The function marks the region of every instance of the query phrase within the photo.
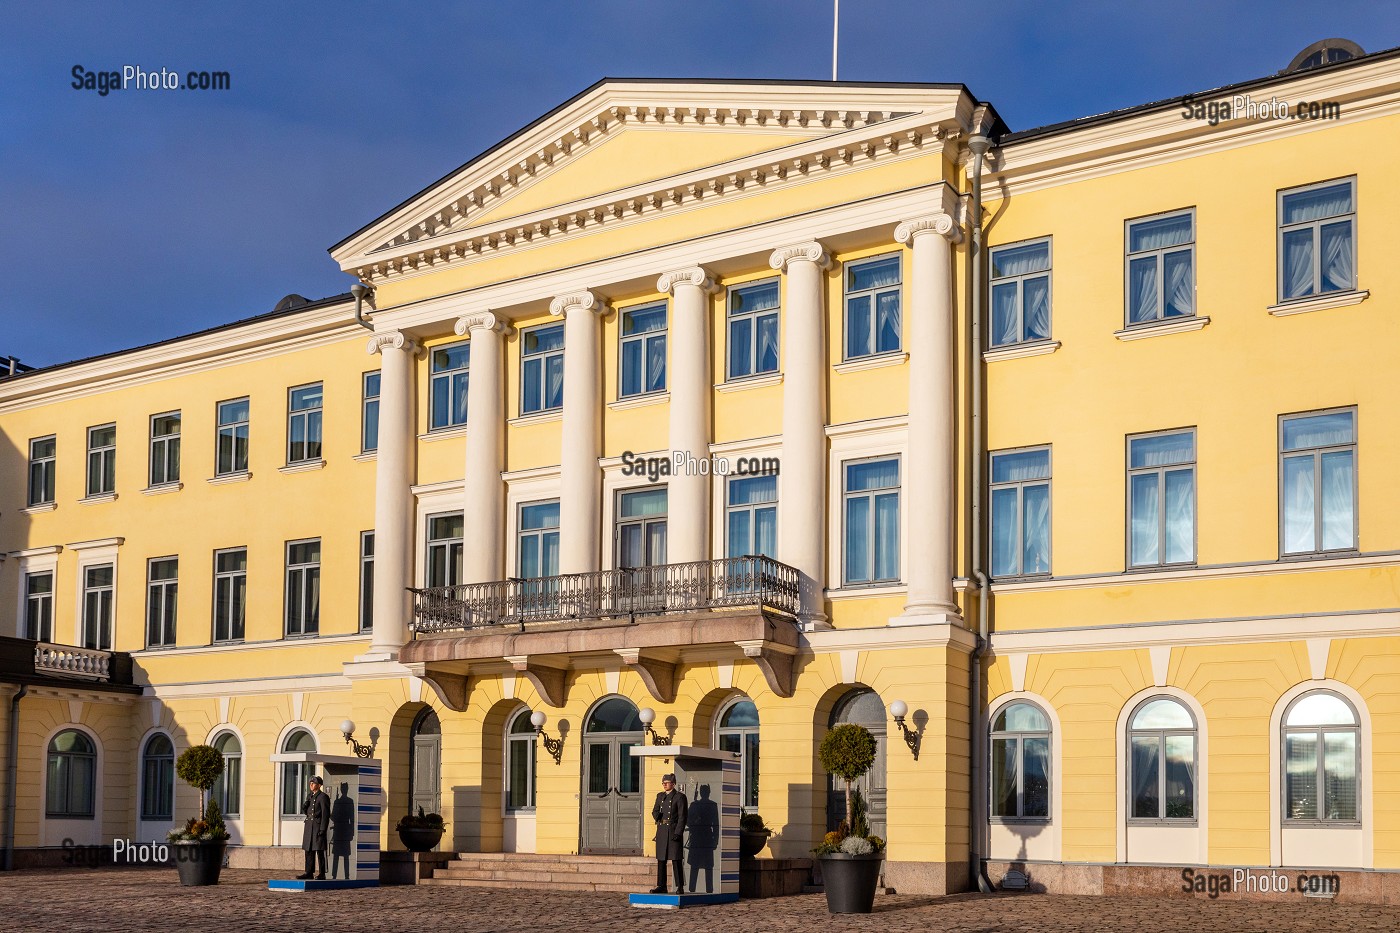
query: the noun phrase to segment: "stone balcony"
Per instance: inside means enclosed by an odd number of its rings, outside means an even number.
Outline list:
[[[53,687],[97,688],[105,692],[140,692],[140,688],[133,686],[133,662],[130,653],[96,649],[10,637],[0,637],[0,683],[23,684],[36,688]]]

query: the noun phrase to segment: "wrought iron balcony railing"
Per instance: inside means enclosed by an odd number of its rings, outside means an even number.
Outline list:
[[[796,618],[799,606],[799,571],[764,555],[524,579],[518,579],[410,590],[414,595],[414,619],[410,626],[416,637],[447,632],[468,632],[506,625],[525,627],[526,623],[572,620],[592,620],[710,609],[752,607]]]

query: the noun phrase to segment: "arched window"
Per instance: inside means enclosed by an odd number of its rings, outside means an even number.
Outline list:
[[[1350,704],[1336,694],[1319,691],[1305,694],[1291,702],[1283,717],[1284,804],[1283,813],[1285,821],[1342,823],[1358,821],[1360,738],[1359,718]]]
[[[224,757],[224,770],[211,789],[211,799],[217,801],[224,816],[229,817],[239,816],[241,811],[241,780],[242,748],[237,736],[230,732],[224,732],[211,743]]]
[[[536,751],[537,743],[535,730],[530,720],[532,710],[523,707],[510,720],[507,737],[506,809],[512,811],[531,810],[535,808]]]
[[[639,718],[637,707],[629,700],[619,697],[612,697],[597,706],[590,715],[585,730],[590,733],[607,732],[641,732],[643,727]]]
[[[162,733],[157,733],[149,738],[143,751],[141,797],[141,819],[151,821],[161,820],[166,821],[173,819],[174,767],[174,747],[169,737]]]
[[[1163,696],[1145,700],[1134,712],[1129,722],[1129,783],[1130,803],[1129,818],[1133,820],[1194,822],[1196,818],[1196,723],[1190,712],[1178,701]]]
[[[301,816],[302,804],[307,795],[309,778],[317,773],[315,765],[309,762],[282,762],[282,816],[287,817]],[[315,737],[305,729],[295,729],[285,737],[281,751],[285,753],[300,752],[317,752]]]
[[[58,733],[49,743],[47,761],[46,815],[50,818],[67,819],[91,819],[94,815],[96,752],[92,740],[81,731],[70,729]]]
[[[739,753],[741,766],[741,805],[747,811],[754,811],[758,806],[759,748],[759,718],[755,703],[746,697],[740,697],[731,701],[721,710],[717,720],[717,747],[721,750]]]
[[[1007,820],[1048,820],[1050,816],[1051,737],[1049,719],[1039,708],[1027,702],[1014,702],[1000,711],[992,723],[990,778],[991,784],[991,816]]]

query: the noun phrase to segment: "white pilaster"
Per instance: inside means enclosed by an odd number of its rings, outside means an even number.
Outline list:
[[[659,277],[657,289],[672,295],[669,347],[668,387],[670,394],[669,440],[672,456],[683,453],[698,463],[709,460],[709,413],[711,390],[709,347],[709,297],[717,288],[706,270],[697,266],[666,272]],[[668,479],[667,562],[680,563],[709,559],[710,497],[711,476],[681,467]]]
[[[415,450],[414,413],[414,359],[419,346],[399,331],[377,333],[368,341],[368,353],[381,355],[378,448],[376,456],[374,591],[372,640],[368,651],[360,660],[394,660],[407,637],[407,624],[411,614],[410,594],[406,590],[412,579],[414,510],[410,488],[413,482]]]
[[[463,507],[472,532],[464,537],[463,583],[476,583],[504,579],[505,485],[503,481],[505,427],[504,338],[511,329],[492,312],[484,311],[462,317],[456,322],[455,333],[469,336],[470,358],[468,388]]]
[[[552,315],[565,317],[565,346],[561,457],[560,546],[560,573],[567,574],[599,570],[601,503],[601,472],[598,462],[601,452],[600,315],[606,311],[606,305],[591,292],[585,290],[556,297],[549,306]]]
[[[907,600],[902,621],[909,624],[945,621],[959,617],[951,582],[954,575],[954,441],[953,380],[954,376],[952,264],[953,244],[961,240],[950,197],[945,199],[945,210],[899,224],[894,234],[898,242],[908,245],[913,253],[911,290],[907,315],[909,339],[909,456],[902,475],[902,492],[907,498]]]
[[[770,267],[786,273],[783,339],[782,467],[780,489],[778,559],[797,569],[801,575],[801,619],[805,627],[816,627],[826,622],[823,598],[827,457],[824,377],[826,366],[823,271],[832,265],[824,247],[813,241],[775,249],[770,258]]]

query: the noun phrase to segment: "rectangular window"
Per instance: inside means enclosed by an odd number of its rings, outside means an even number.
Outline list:
[[[666,387],[667,340],[667,305],[661,303],[622,311],[620,324],[621,342],[620,351],[619,398],[664,391]]]
[[[362,406],[362,453],[377,450],[379,415],[379,404],[381,373],[377,371],[363,373]]]
[[[999,247],[991,251],[991,295],[992,313],[990,346],[998,347],[1050,338],[1051,300],[1051,240],[1047,239]]]
[[[517,549],[518,576],[525,579],[557,576],[559,572],[559,545],[560,505],[558,500],[522,505],[520,509]]]
[[[375,531],[365,531],[360,534],[360,560],[359,627],[361,632],[372,631],[373,624]]]
[[[114,567],[111,563],[83,567],[83,647],[101,650],[112,650],[113,635]]]
[[[235,548],[215,552],[214,609],[213,637],[215,642],[234,642],[243,640],[245,625],[247,577],[247,548]]]
[[[25,574],[25,637],[38,641],[53,642],[53,601],[54,575],[52,571]]]
[[[319,629],[320,551],[320,539],[287,542],[286,551],[285,630],[287,636],[316,635]]]
[[[1195,315],[1194,242],[1194,208],[1182,211],[1126,222],[1126,322],[1129,326],[1178,317],[1189,317]]]
[[[776,475],[729,479],[727,485],[728,503],[726,509],[726,557],[762,556],[776,556],[776,531],[778,492]]]
[[[521,415],[562,408],[565,326],[561,323],[526,330],[522,334],[522,366]]]
[[[108,424],[88,428],[87,477],[86,496],[106,495],[115,492],[116,424]]]
[[[56,438],[53,436],[31,439],[29,447],[29,468],[28,505],[33,506],[55,502],[55,484]]]
[[[470,343],[465,341],[434,348],[431,352],[430,430],[435,430],[466,425]],[[376,398],[378,385],[376,380]]]
[[[462,513],[450,513],[428,517],[428,529],[426,587],[456,586],[460,581],[462,572],[464,519]]]
[[[217,407],[216,475],[221,475],[248,472],[248,461],[250,409],[249,399],[245,397],[219,403]]]
[[[1281,551],[1286,555],[1357,550],[1357,467],[1356,410],[1347,410],[1284,417],[1280,418],[1280,449]]]
[[[991,549],[992,577],[997,578],[1050,573],[1050,448],[1041,448],[995,453],[991,455]]]
[[[900,519],[900,461],[896,458],[848,462],[844,464],[844,518],[845,524],[843,581],[845,585],[897,582],[899,578]]]
[[[322,456],[323,390],[321,382],[290,389],[288,409],[288,445],[287,460],[288,464],[318,460]]]
[[[147,630],[146,643],[148,648],[175,646],[176,639],[178,558],[151,559],[148,563],[147,615]]]
[[[615,534],[618,568],[638,568],[664,565],[666,561],[668,496],[665,488],[619,492]]]
[[[181,413],[176,411],[150,416],[150,444],[149,485],[153,487],[180,482],[180,453]]]
[[[728,379],[732,380],[779,371],[779,283],[777,278],[749,285],[729,289],[728,297]]]
[[[901,256],[896,254],[847,265],[845,279],[845,322],[846,330],[845,359],[851,359],[901,350],[902,342],[901,303]]]
[[[1195,559],[1196,503],[1195,487],[1196,459],[1194,429],[1133,437],[1128,440],[1128,495],[1130,567],[1143,567],[1193,563]]]
[[[1356,253],[1355,178],[1321,183],[1279,193],[1279,230],[1278,234],[1279,300],[1284,301],[1356,288]]]

